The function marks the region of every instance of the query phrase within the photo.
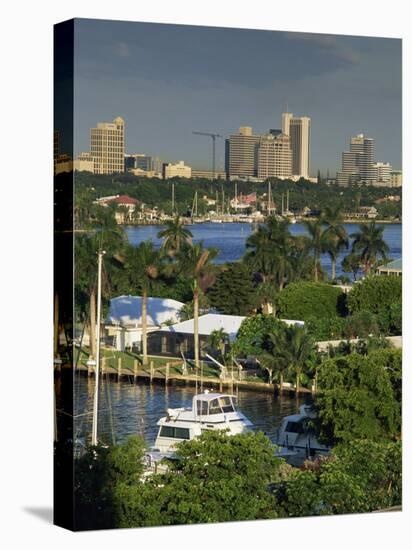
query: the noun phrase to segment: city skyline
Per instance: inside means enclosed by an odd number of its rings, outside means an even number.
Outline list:
[[[161,157],[165,162],[182,159],[196,169],[211,169],[211,140],[191,135],[194,130],[217,132],[227,137],[243,125],[252,126],[257,135],[267,133],[269,129],[281,127],[281,114],[287,110],[311,118],[311,175],[316,175],[317,169],[334,173],[339,170],[341,153],[352,135],[364,133],[375,138],[377,158],[401,169],[401,41],[396,39],[355,37],[264,31],[109,21],[76,20],[77,46],[75,54],[75,142],[79,145],[76,154],[88,149],[88,132],[99,120],[112,120],[119,115],[125,119],[126,153],[141,152]],[[221,170],[224,165],[224,139],[216,142],[216,169]]]

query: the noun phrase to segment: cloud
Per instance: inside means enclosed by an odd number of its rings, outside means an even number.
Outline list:
[[[298,43],[306,43],[312,46],[313,50],[318,52],[320,54],[326,53],[337,60],[352,65],[360,62],[360,55],[349,42],[351,37],[321,34],[284,32],[284,35],[287,40],[294,41]]]

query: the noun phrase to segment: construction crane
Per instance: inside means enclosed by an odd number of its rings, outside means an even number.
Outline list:
[[[216,175],[215,168],[215,146],[216,138],[220,138],[224,136],[219,135],[221,134],[205,132],[193,131],[192,134],[197,135],[207,136],[211,138],[212,140],[212,177],[214,180]]]

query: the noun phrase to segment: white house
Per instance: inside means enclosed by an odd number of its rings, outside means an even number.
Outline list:
[[[142,297],[138,296],[120,296],[111,300],[109,311],[105,323],[106,341],[111,343],[117,350],[123,351],[134,346],[140,347],[142,336]],[[171,299],[149,297],[147,303],[147,327],[148,333],[152,332],[173,323],[179,323],[179,313],[184,304],[181,302]]]
[[[179,356],[183,352],[188,357],[192,357],[194,352],[194,319],[190,319],[173,325],[163,327],[149,338],[149,348],[151,353],[160,355]],[[208,339],[213,332],[222,329],[228,336],[231,343],[235,340],[241,325],[246,317],[242,316],[218,314],[209,313],[199,317],[199,344],[202,351],[207,345]],[[295,325],[304,326],[304,321],[282,319],[282,321],[288,325]]]

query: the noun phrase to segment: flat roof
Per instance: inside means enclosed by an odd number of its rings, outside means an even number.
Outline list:
[[[210,336],[213,331],[223,329],[229,336],[230,341],[235,340],[240,327],[243,321],[247,317],[233,315],[215,314],[209,313],[199,317],[199,335],[206,336]],[[161,328],[162,332],[178,333],[183,334],[194,334],[194,318],[171,326]],[[280,319],[288,325],[304,325],[304,321]]]

